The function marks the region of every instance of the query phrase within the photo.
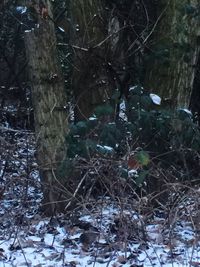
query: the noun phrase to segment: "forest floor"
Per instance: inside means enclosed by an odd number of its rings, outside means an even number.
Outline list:
[[[140,209],[134,210],[129,204],[128,199],[126,205],[121,205],[120,201],[114,201],[108,197],[91,199],[90,208],[84,203],[78,208],[69,214],[61,215],[51,218],[44,218],[39,210],[42,198],[40,181],[37,166],[34,155],[35,151],[33,132],[8,129],[1,127],[0,132],[0,246],[0,267],[16,266],[53,267],[67,266],[72,267],[86,266],[97,267],[111,267],[164,266],[200,266],[200,248],[199,243],[200,231],[200,217],[198,211],[199,204],[195,200],[199,198],[200,191],[196,190],[194,199],[194,192],[189,192],[169,210],[156,210],[150,213]]]

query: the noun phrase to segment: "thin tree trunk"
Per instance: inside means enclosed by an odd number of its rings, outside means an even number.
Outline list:
[[[154,30],[152,44],[148,47],[151,51],[148,59],[146,62],[146,70],[145,87],[151,91],[159,94],[163,98],[169,99],[170,106],[174,108],[181,107],[188,107],[189,105],[193,86],[195,70],[199,50],[198,39],[199,30],[198,7],[198,0],[159,0],[158,7],[159,12],[158,17],[157,24]]]
[[[37,158],[41,174],[44,198],[44,210],[46,214],[52,215],[57,207],[59,210],[61,206],[60,204],[56,205],[64,191],[64,182],[59,175],[58,169],[66,154],[66,147],[65,138],[68,130],[67,113],[65,109],[66,101],[66,96],[64,86],[64,82],[59,64],[57,55],[56,40],[54,25],[50,19],[46,16],[43,18],[38,6],[38,23],[35,29],[25,33],[25,41],[29,72],[32,89],[32,94],[34,110],[35,127],[37,151]],[[50,3],[46,0],[46,6],[49,16],[51,16]]]

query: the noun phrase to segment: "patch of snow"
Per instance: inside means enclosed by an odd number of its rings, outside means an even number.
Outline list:
[[[61,27],[59,25],[58,29],[62,32],[65,32],[65,30]]]
[[[153,103],[157,105],[161,105],[161,97],[155,94],[151,93],[150,96],[151,100],[152,98]]]
[[[138,88],[138,85],[134,85],[136,86],[131,86],[129,89],[129,91],[133,91]],[[139,87],[142,89],[143,91],[143,87]]]
[[[183,111],[190,115],[191,116],[192,116],[192,112],[189,110],[185,108],[181,108],[178,110]]]
[[[42,220],[34,226],[36,230],[35,235],[31,235],[27,236],[21,228],[17,235],[17,239],[11,238],[8,240],[0,240],[0,247],[1,251],[0,266],[34,266],[53,266],[57,267],[66,266],[86,267],[91,265],[96,267],[117,266],[129,267],[133,265],[146,267],[155,266],[171,267],[178,266],[190,266],[188,262],[199,262],[200,258],[196,248],[188,247],[184,246],[180,241],[176,249],[158,242],[154,239],[157,233],[161,234],[162,226],[162,222],[147,225],[146,230],[150,238],[148,242],[144,243],[138,241],[132,244],[116,242],[108,244],[103,234],[98,241],[98,246],[85,251],[79,240],[81,228],[78,233],[72,234],[59,226],[54,229],[54,233],[47,233],[46,228],[49,224],[48,220]],[[100,207],[103,218],[99,225],[103,223],[109,227],[110,223],[116,215],[121,213],[119,208],[117,208],[111,204],[107,204],[104,208]],[[93,214],[81,216],[80,219],[93,224],[98,213],[91,213]],[[184,232],[182,231],[183,236],[192,235],[192,227],[190,232],[188,232],[189,228]],[[39,237],[39,233],[44,228],[44,237]],[[133,211],[124,210],[128,216]],[[63,241],[66,237],[69,238],[63,245]],[[108,246],[109,250],[104,252],[104,248]],[[14,243],[14,249],[9,250]],[[180,235],[181,228],[177,231]],[[17,245],[19,242],[20,246]]]
[[[136,169],[132,169],[128,171],[128,177],[137,177],[138,175],[138,171]]]
[[[90,121],[96,120],[98,119],[94,116],[90,117],[89,118]]]
[[[93,222],[93,217],[92,219],[90,215],[84,215],[86,216],[82,216],[81,215],[80,220],[89,222]]]
[[[106,146],[97,145],[97,149],[98,148],[105,150],[106,153],[106,151],[109,152],[114,152],[114,149],[112,147],[108,146],[104,145]]]
[[[113,148],[109,146],[103,146],[104,148],[105,149],[109,151],[113,151]]]
[[[23,6],[18,6],[17,5],[16,10],[18,13],[23,14],[27,12],[27,7]]]
[[[126,105],[124,99],[120,104],[119,117],[125,121],[129,120],[128,119],[126,113]]]

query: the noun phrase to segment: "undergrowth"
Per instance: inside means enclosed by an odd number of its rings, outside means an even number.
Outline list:
[[[117,199],[121,198],[126,199],[141,197],[147,197],[149,205],[155,207],[159,206],[172,205],[167,202],[174,202],[174,198],[178,197],[188,191],[189,186],[192,188],[198,185],[199,175],[198,167],[200,160],[199,152],[200,150],[200,133],[198,125],[193,122],[193,117],[190,111],[186,109],[179,109],[175,111],[170,110],[163,107],[157,95],[149,94],[140,86],[135,86],[130,89],[130,96],[128,100],[122,100],[118,104],[121,108],[117,115],[112,105],[107,104],[97,107],[93,116],[87,120],[71,124],[70,134],[65,138],[68,144],[67,159],[61,166],[60,171],[64,176],[70,177],[67,188],[71,193],[74,199],[83,199],[88,200],[91,196],[95,197],[104,195]],[[181,184],[183,189],[176,193],[172,192],[173,184]]]

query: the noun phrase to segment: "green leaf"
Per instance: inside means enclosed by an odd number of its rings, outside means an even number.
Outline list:
[[[99,134],[99,137],[101,144],[113,147],[114,149],[116,145],[116,143],[120,143],[120,142],[123,137],[123,135],[119,128],[120,127],[117,127],[115,123],[110,123],[105,125],[104,124],[103,128]]]
[[[81,121],[75,124],[70,126],[70,134],[73,135],[79,135],[83,136],[87,133],[89,129],[86,121]]]
[[[95,112],[94,112],[97,117],[105,116],[106,115],[110,115],[114,113],[114,110],[112,106],[108,104],[106,104],[104,105],[98,106],[95,110]]]
[[[138,176],[135,181],[135,182],[138,187],[141,186],[141,185],[144,181],[149,172],[150,171],[144,170],[140,172],[139,172]]]
[[[151,100],[150,96],[145,95],[141,97],[141,106],[146,109],[149,109],[152,105],[152,98]]]
[[[138,85],[136,86],[134,86],[129,89],[130,93],[136,95],[141,96],[144,92],[144,90],[142,86]]]
[[[132,95],[129,101],[128,106],[129,110],[134,109],[134,108],[137,109],[139,109],[137,108],[141,106],[140,105],[141,97],[138,95]]]
[[[143,166],[147,166],[149,164],[150,160],[149,154],[147,152],[143,151],[139,151],[136,155],[136,158],[139,163]]]
[[[96,145],[96,142],[90,139],[87,139],[85,142],[87,149],[90,150],[95,151],[96,147],[97,143]]]
[[[121,167],[119,167],[120,175],[121,177],[127,179],[128,177],[128,169]]]
[[[121,94],[119,90],[116,90],[112,96],[111,95],[111,99],[117,101],[115,100],[119,100],[120,94]]]
[[[86,134],[88,129],[87,123],[84,121],[79,121],[76,125],[78,133],[79,134],[82,136]]]

